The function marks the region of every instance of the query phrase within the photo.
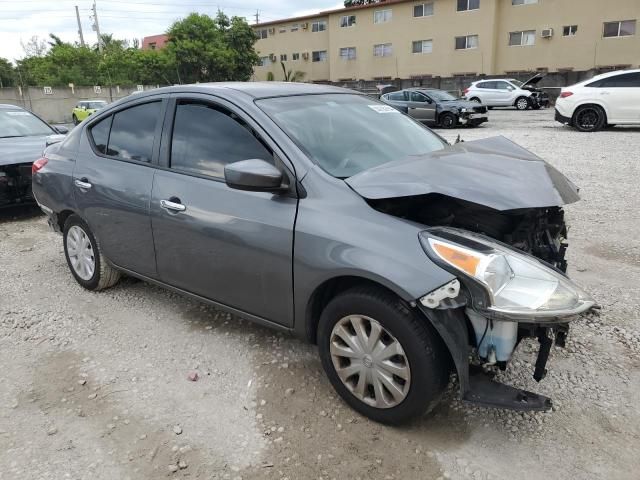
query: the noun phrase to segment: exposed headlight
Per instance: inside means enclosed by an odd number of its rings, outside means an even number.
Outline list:
[[[521,321],[528,319],[538,320],[545,319],[555,319],[574,316],[589,309],[595,304],[594,300],[560,272],[533,257],[481,235],[457,229],[439,227],[421,233],[420,240],[428,255],[435,261],[458,276],[469,288],[473,297],[474,308],[491,316]]]

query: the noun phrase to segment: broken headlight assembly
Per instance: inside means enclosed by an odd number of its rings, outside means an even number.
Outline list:
[[[445,227],[437,227],[421,232],[420,237],[421,244],[430,258],[442,267],[456,275],[467,288],[471,296],[472,308],[487,318],[525,322],[530,321],[534,322],[563,320],[581,314],[595,305],[594,300],[558,270],[534,257],[520,252],[506,245],[484,236],[463,230]]]

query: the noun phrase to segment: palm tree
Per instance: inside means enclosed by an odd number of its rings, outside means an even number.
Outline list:
[[[305,78],[306,73],[301,71],[297,71],[287,70],[284,62],[281,62],[281,66],[284,74],[284,82],[300,82]]]

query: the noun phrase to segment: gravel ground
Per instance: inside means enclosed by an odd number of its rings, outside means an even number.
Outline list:
[[[640,466],[640,326],[640,216],[638,212],[640,129],[618,128],[593,134],[581,134],[553,122],[552,110],[524,112],[493,110],[488,125],[472,130],[439,131],[451,141],[460,133],[466,141],[503,134],[550,161],[581,187],[582,201],[566,208],[571,225],[570,274],[604,306],[601,315],[575,322],[565,350],[554,348],[547,378],[537,385],[531,377],[537,347],[531,342],[522,343],[504,377],[508,382],[554,397],[556,407],[549,413],[518,413],[465,406],[449,391],[442,404],[427,416],[401,428],[382,427],[352,412],[335,394],[321,370],[315,348],[131,278],[102,293],[85,292],[74,282],[64,262],[61,238],[47,230],[45,219],[32,208],[0,212],[0,479],[157,479],[161,478],[298,479],[534,479],[545,478],[606,479],[637,479]],[[194,371],[200,376],[195,383],[186,378]]]

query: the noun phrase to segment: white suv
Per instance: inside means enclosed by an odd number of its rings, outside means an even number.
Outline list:
[[[640,124],[640,69],[635,70],[617,71],[599,75],[570,87],[563,88],[555,106],[555,117],[556,121],[572,126],[580,131],[591,132],[599,130],[606,126],[613,126],[617,124]]]
[[[463,94],[465,99],[478,102],[489,107],[501,107],[514,106],[519,110],[525,110],[529,108],[538,109],[549,105],[549,100],[548,95],[534,86],[545,76],[542,74],[538,74],[533,77],[524,83],[514,79],[490,79],[473,82],[470,87],[464,90]]]

